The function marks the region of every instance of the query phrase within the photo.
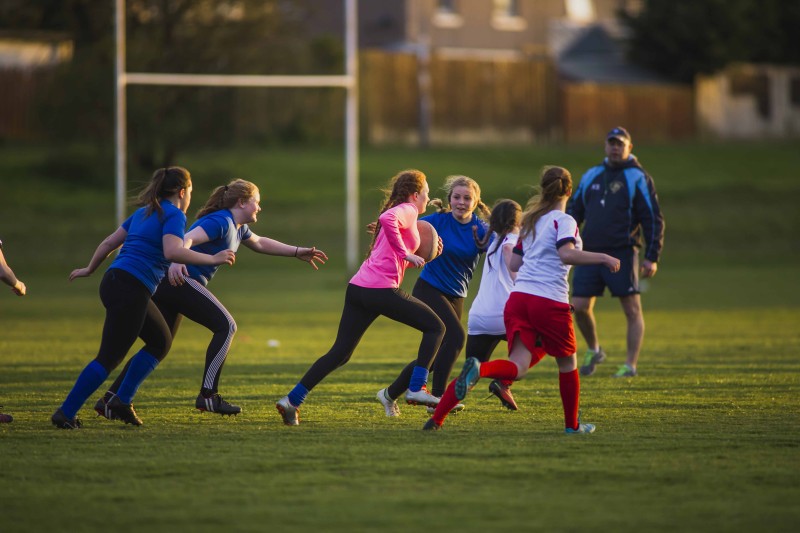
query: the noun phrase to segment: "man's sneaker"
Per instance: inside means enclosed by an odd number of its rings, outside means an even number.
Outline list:
[[[424,425],[422,429],[424,431],[436,431],[440,430],[442,426],[436,423],[433,418],[430,418]]]
[[[577,429],[565,428],[565,434],[590,434],[594,432],[596,428],[594,424],[590,424],[588,423],[584,424],[579,422]]]
[[[386,388],[379,390],[376,396],[383,406],[387,417],[396,417],[400,416],[400,411],[396,401],[388,398]]]
[[[51,421],[57,428],[64,429],[78,429],[82,427],[82,424],[80,420],[77,416],[71,419],[68,419],[60,408],[51,416]]]
[[[517,405],[509,387],[498,380],[493,380],[489,386],[489,391],[497,397],[499,398],[503,406],[510,410],[515,411],[519,410]]]
[[[9,414],[1,413],[0,414],[0,423],[11,423],[13,420],[13,416]],[[1,405],[0,408],[2,407]]]
[[[459,401],[464,399],[469,391],[471,390],[480,378],[480,363],[475,357],[470,357],[465,362],[461,372],[455,382],[455,396]]]
[[[105,397],[100,397],[97,401],[94,408],[98,415],[110,420],[114,420],[116,419],[111,411],[108,406],[108,403]]]
[[[424,385],[419,391],[413,392],[409,390],[406,392],[405,397],[407,403],[413,405],[422,405],[436,407],[441,399],[430,394]]]
[[[217,393],[212,394],[211,396],[206,398],[200,393],[196,400],[196,408],[201,411],[205,411],[222,415],[236,415],[241,412],[241,408],[226,401]]]
[[[278,401],[276,404],[277,411],[281,414],[284,424],[290,426],[295,426],[299,425],[299,417],[298,415],[299,409],[291,404],[287,396]]]
[[[126,424],[130,424],[135,426],[139,426],[143,425],[143,421],[137,416],[132,404],[125,404],[120,400],[118,396],[114,396],[106,405],[111,415],[110,419],[120,420]]]
[[[597,365],[605,361],[607,357],[601,346],[597,352],[590,349],[585,352],[583,366],[580,367],[580,375],[587,376],[591,376],[595,371]]]
[[[452,407],[449,414],[459,413],[465,409],[465,405],[461,403],[457,403],[456,405]],[[432,414],[434,413],[436,408],[434,407],[429,406],[427,409],[428,414]]]
[[[626,364],[621,365],[616,373],[611,376],[615,378],[629,377],[633,377],[637,376],[637,371]]]

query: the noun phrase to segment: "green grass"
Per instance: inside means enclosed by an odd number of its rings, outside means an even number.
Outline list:
[[[554,363],[546,359],[514,388],[522,411],[510,413],[488,396],[483,380],[467,400],[467,411],[449,418],[443,432],[421,433],[426,416],[420,407],[401,406],[402,417],[389,421],[373,394],[391,381],[416,350],[418,335],[382,318],[368,331],[350,363],[310,393],[297,428],[283,427],[273,405],[329,346],[336,332],[346,278],[342,248],[341,150],[195,153],[183,163],[194,172],[196,208],[213,184],[238,175],[260,183],[265,208],[255,231],[291,242],[319,243],[333,259],[320,273],[288,259],[258,257],[244,250],[230,272],[222,272],[211,287],[237,318],[239,330],[222,377],[222,392],[245,409],[239,417],[223,418],[193,410],[208,332],[186,321],[168,358],[142,387],[135,404],[146,425],[136,429],[92,417],[91,402],[83,409],[83,431],[55,431],[47,421],[97,347],[104,313],[96,295],[100,275],[68,284],[67,272],[85,263],[101,238],[113,229],[113,189],[88,190],[72,182],[56,181],[37,171],[37,148],[0,148],[0,174],[8,176],[0,202],[0,231],[10,263],[30,288],[26,299],[0,293],[0,397],[15,423],[0,426],[0,531],[173,531],[177,529],[264,531],[550,530],[561,531],[794,531],[800,515],[800,304],[798,215],[793,206],[800,188],[795,176],[800,157],[793,146],[765,145],[657,145],[637,150],[656,180],[668,222],[665,256],[644,297],[647,331],[638,379],[609,379],[624,353],[624,319],[617,302],[605,297],[596,306],[601,338],[611,360],[582,382],[583,419],[599,425],[594,436],[565,437]],[[443,150],[370,149],[362,154],[362,212],[365,223],[380,199],[375,191],[394,171],[411,166],[424,169],[434,185],[449,173],[464,172],[479,179],[487,200],[506,195],[522,201],[541,164],[562,163],[576,174],[598,159],[597,147],[536,147],[529,149]]]

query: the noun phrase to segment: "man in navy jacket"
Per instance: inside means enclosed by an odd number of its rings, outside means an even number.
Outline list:
[[[632,377],[637,375],[637,363],[644,335],[644,324],[638,280],[639,270],[644,279],[655,275],[663,243],[664,225],[653,180],[643,169],[632,152],[633,145],[628,130],[617,126],[607,134],[605,145],[606,158],[603,163],[587,170],[567,205],[567,211],[582,226],[581,233],[585,250],[606,253],[620,259],[622,268],[614,274],[598,266],[578,266],[574,268],[572,305],[574,306],[576,322],[589,347],[580,370],[583,376],[593,375],[596,365],[605,361],[606,356],[599,343],[593,309],[596,297],[602,295],[606,286],[613,297],[618,297],[627,319],[627,359],[613,377]],[[639,268],[639,251],[644,243],[643,257]]]

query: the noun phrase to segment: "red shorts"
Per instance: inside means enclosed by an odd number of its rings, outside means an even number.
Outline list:
[[[542,297],[520,292],[512,292],[506,304],[504,312],[504,321],[506,329],[509,353],[513,345],[514,338],[518,335],[520,339],[528,350],[535,355],[543,351],[550,355],[557,357],[566,357],[574,355],[577,350],[570,305]],[[541,346],[537,346],[537,339],[541,340]]]

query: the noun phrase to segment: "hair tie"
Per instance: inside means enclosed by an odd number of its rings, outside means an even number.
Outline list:
[[[225,185],[224,187],[224,191],[227,192],[229,188],[228,185]]]

